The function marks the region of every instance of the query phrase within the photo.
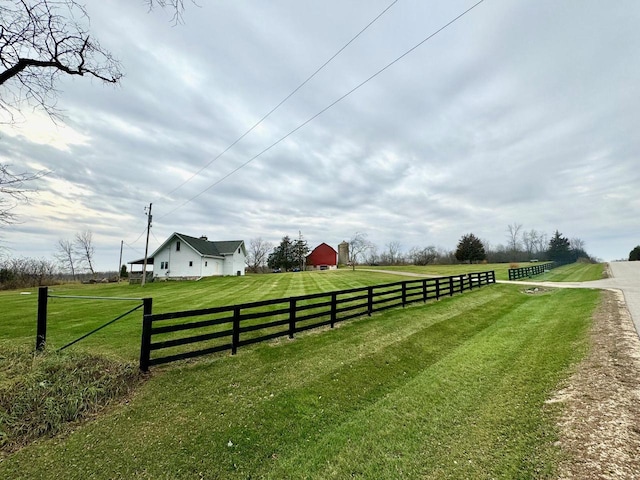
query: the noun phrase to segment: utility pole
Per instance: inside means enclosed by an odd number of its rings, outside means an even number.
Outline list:
[[[118,283],[120,282],[121,278],[122,263],[123,245],[123,240],[121,240],[120,255],[119,259],[119,263],[117,273]]]
[[[147,231],[146,236],[145,253],[143,265],[143,274],[141,282],[141,286],[145,286],[146,277],[146,273],[147,261],[148,251],[149,237],[152,219],[151,208],[152,210],[152,203],[150,203],[148,209],[145,208],[145,212],[147,216]]]

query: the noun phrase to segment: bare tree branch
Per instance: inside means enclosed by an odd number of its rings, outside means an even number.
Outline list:
[[[27,173],[22,173],[14,174],[9,170],[10,165],[0,164],[0,225],[7,225],[17,223],[17,216],[11,211],[20,203],[28,203],[28,198],[27,194],[33,191],[25,186],[25,183],[41,178],[47,172]]]
[[[88,17],[83,6],[73,0],[12,0],[4,2],[0,9],[0,81],[0,108],[8,117],[8,122],[12,121],[23,105],[40,107],[52,117],[56,117],[57,82],[60,75],[90,76],[111,84],[118,83],[122,76],[119,63],[87,32]]]

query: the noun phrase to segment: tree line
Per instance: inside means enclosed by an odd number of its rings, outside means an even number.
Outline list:
[[[391,241],[381,248],[369,240],[365,232],[356,232],[349,241],[349,256],[348,263],[353,266],[358,265],[378,266],[448,264],[482,262],[494,263],[527,262],[531,260],[571,263],[581,259],[585,261],[596,261],[585,251],[585,242],[577,237],[567,238],[557,230],[551,236],[534,229],[524,230],[521,224],[514,223],[506,227],[506,243],[493,245],[486,240],[482,240],[472,233],[466,234],[461,237],[455,249],[451,250],[433,245],[417,246],[405,249],[399,241]],[[303,269],[306,256],[309,252],[307,241],[300,234],[298,239],[293,240],[287,235],[275,246],[259,237],[250,240],[247,255],[247,264],[250,272],[259,272],[273,269],[290,270],[296,268]],[[640,246],[637,252],[640,256]]]
[[[99,274],[94,267],[95,248],[93,240],[93,233],[89,230],[75,234],[74,239],[59,239],[54,256],[54,260],[43,258],[15,257],[4,257],[0,259],[0,289],[7,289],[24,288],[50,285],[64,281],[96,281]],[[110,272],[104,277],[111,281],[116,280],[118,276]],[[126,266],[122,267],[120,274],[126,273]]]

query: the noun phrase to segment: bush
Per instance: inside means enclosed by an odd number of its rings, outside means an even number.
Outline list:
[[[131,393],[141,378],[137,368],[129,364],[124,364],[102,357],[81,353],[65,353],[47,352],[34,354],[25,348],[7,348],[3,347],[3,352],[0,356],[0,451],[6,453],[17,449],[42,436],[53,436],[65,429],[69,423],[85,419],[101,410],[106,406],[121,399]]]

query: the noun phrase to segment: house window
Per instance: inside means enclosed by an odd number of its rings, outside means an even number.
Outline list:
[[[168,269],[169,267],[169,262],[167,262],[169,261],[165,262],[165,269]]]
[[[161,268],[161,270],[165,268],[165,262],[163,262],[165,261],[161,262],[160,270]]]
[[[182,242],[178,241],[176,243],[176,251],[180,251],[181,243]]]
[[[239,254],[241,250],[239,247],[237,254],[238,253]]]
[[[193,266],[193,262],[191,261],[189,261],[189,267],[192,267]]]
[[[205,262],[205,267],[209,266],[208,265],[208,263],[206,260]]]

